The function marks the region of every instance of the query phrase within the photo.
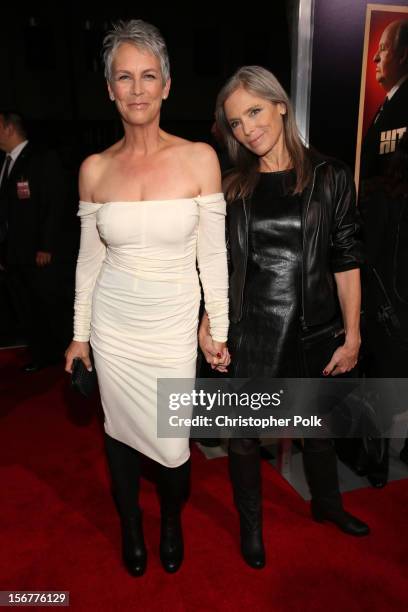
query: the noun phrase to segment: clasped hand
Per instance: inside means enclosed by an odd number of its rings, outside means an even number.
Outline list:
[[[50,264],[51,262],[52,256],[50,252],[42,251],[37,251],[36,256],[36,265],[39,267],[44,267]]]
[[[208,364],[210,364],[212,369],[225,373],[228,371],[228,366],[231,362],[231,358],[226,343],[213,340],[210,332],[209,321],[207,315],[204,315],[200,325],[198,337],[200,347]]]

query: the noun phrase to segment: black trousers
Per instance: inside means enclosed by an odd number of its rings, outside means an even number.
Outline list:
[[[6,269],[6,283],[20,330],[26,335],[33,360],[42,363],[51,362],[62,356],[72,334],[72,318],[70,322],[70,329],[68,334],[68,321],[64,314],[67,310],[67,306],[61,301],[59,268],[52,262],[50,264],[41,268],[35,265],[26,264],[18,264],[8,265]]]
[[[109,469],[111,477],[113,495],[119,514],[123,518],[133,518],[140,516],[139,496],[141,469],[141,460],[142,456],[139,452],[128,445],[113,438],[105,433],[105,445]],[[190,459],[183,464],[175,468],[171,468],[155,463],[158,489],[161,505],[162,514],[175,514],[179,513],[189,494],[190,472]]]

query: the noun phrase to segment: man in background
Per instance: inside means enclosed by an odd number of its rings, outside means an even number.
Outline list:
[[[16,111],[0,110],[0,149],[6,153],[1,169],[0,178],[0,259],[6,275],[6,284],[19,322],[26,335],[32,359],[25,367],[23,371],[32,372],[58,361],[64,348],[59,323],[58,286],[59,282],[55,257],[59,239],[62,213],[67,191],[63,170],[57,155],[50,151],[38,149],[28,141],[23,119]]]

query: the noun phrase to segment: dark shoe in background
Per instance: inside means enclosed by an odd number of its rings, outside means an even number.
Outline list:
[[[27,373],[34,373],[39,371],[45,368],[54,366],[63,363],[63,359],[62,355],[53,355],[53,356],[41,359],[34,359],[26,364],[22,367],[22,372]]]
[[[389,459],[389,438],[372,438],[368,437],[363,440],[363,444],[360,452],[361,460],[366,464],[366,475],[369,482],[374,488],[382,488],[388,483]]]
[[[404,463],[408,465],[408,439],[406,439],[403,447],[400,452],[400,460],[404,462]]]
[[[388,483],[389,455],[389,438],[375,438],[367,437],[363,439],[336,440],[336,448],[339,458],[357,475],[363,477],[367,477],[368,482],[375,488],[382,488]]]
[[[34,373],[39,371],[42,367],[38,362],[32,361],[33,362],[29,362],[22,367],[21,371],[25,373]]]
[[[221,440],[218,438],[202,438],[200,439],[195,439],[195,442],[197,442],[202,446],[206,447],[211,448],[217,447],[221,445]]]

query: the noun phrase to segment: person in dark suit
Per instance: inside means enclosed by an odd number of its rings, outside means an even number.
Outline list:
[[[22,117],[14,111],[0,111],[0,149],[6,153],[0,176],[0,248],[2,265],[6,272],[7,284],[20,324],[26,333],[32,361],[23,368],[28,373],[57,361],[62,354],[63,346],[59,339],[57,294],[58,278],[55,262],[55,251],[58,244],[63,203],[67,191],[62,166],[54,152],[37,148],[28,141]]]
[[[386,27],[381,37],[378,49],[373,58],[376,68],[376,80],[386,92],[384,100],[367,131],[363,144],[361,160],[361,176],[364,189],[366,180],[376,176],[383,176],[387,162],[408,127],[408,20],[395,20]]]

